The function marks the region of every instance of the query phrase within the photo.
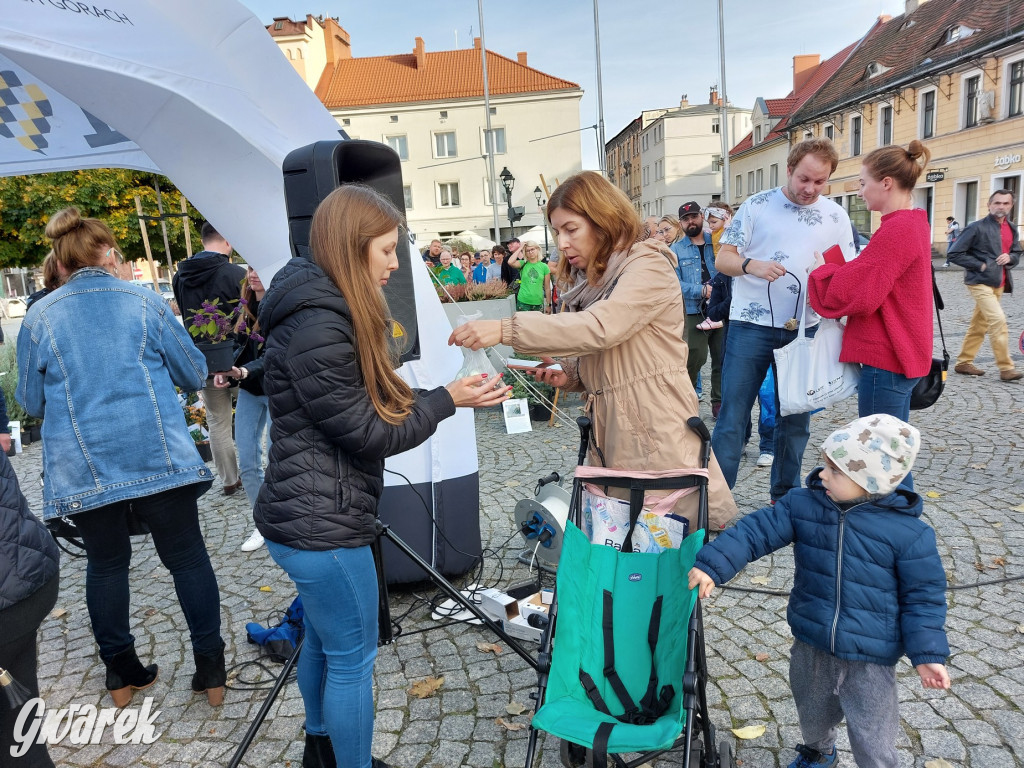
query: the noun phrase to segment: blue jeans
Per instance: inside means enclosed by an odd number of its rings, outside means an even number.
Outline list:
[[[196,487],[190,484],[145,497],[114,503],[72,516],[87,552],[86,583],[86,600],[94,635],[102,658],[107,660],[133,645],[135,640],[129,629],[129,568],[132,552],[131,540],[126,525],[126,516],[130,505],[149,526],[159,558],[172,575],[178,600],[190,631],[192,648],[196,653],[210,656],[218,654],[223,647],[220,632],[220,599],[218,587],[198,521]]]
[[[776,375],[773,351],[795,340],[798,332],[732,320],[727,337],[724,361],[722,408],[712,436],[712,447],[729,487],[734,487],[752,407],[769,367]],[[810,414],[805,413],[782,417],[777,415],[774,442],[774,460],[771,470],[770,499],[777,500],[793,488],[800,487],[802,458],[809,438]],[[777,414],[780,410],[776,388],[775,402]],[[807,328],[807,335],[814,336],[815,328]]]
[[[272,557],[291,577],[303,602],[305,638],[297,667],[298,683],[306,709],[306,733],[330,736],[339,768],[370,768],[374,715],[372,692],[372,672],[377,651],[378,629],[378,588],[371,548],[367,546],[318,551],[296,549],[269,540],[265,543]]]
[[[250,506],[254,506],[264,478],[264,458],[263,441],[266,437],[266,453],[269,454],[271,442],[269,431],[270,421],[267,395],[259,396],[239,388],[235,410],[235,440],[238,452],[241,480]]]
[[[911,394],[919,378],[907,378],[901,374],[862,364],[858,388],[858,416],[862,417],[878,414],[888,414],[909,423]],[[908,474],[899,485],[909,490],[913,490],[912,474]]]

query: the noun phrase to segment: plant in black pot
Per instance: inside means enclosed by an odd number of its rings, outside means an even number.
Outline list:
[[[532,377],[528,377],[529,389],[521,378],[522,374],[505,369],[505,380],[512,380],[513,385],[512,398],[527,398],[529,413],[532,421],[548,421],[551,416],[551,406],[554,395],[555,389],[549,385],[534,381]]]
[[[195,443],[201,458],[206,462],[211,461],[213,457],[209,439],[209,435],[205,407],[195,392],[183,393],[179,390],[179,398],[181,402],[189,432]]]
[[[240,311],[240,306],[236,301],[228,303],[235,306],[228,311],[221,308],[219,298],[211,301],[204,301],[201,308],[188,310],[190,314],[186,321],[186,325],[195,342],[196,346],[205,356],[209,373],[229,371],[233,365],[234,355],[234,327]]]

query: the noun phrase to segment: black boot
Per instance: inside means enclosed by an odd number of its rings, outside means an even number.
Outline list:
[[[222,641],[220,648],[214,655],[204,655],[193,652],[196,670],[193,676],[191,686],[194,693],[207,692],[208,701],[211,706],[219,706],[223,703],[226,678],[226,670],[224,650],[225,645]]]
[[[330,736],[311,734],[307,732],[305,736],[305,743],[302,764],[302,768],[336,768],[336,760]]]
[[[121,708],[127,705],[131,700],[133,690],[141,690],[147,688],[156,681],[159,665],[153,664],[144,667],[138,658],[133,645],[104,662],[106,669],[106,678],[105,685],[116,707]]]

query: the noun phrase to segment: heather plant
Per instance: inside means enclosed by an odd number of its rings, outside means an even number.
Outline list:
[[[450,285],[445,286],[435,285],[438,296],[442,303],[478,301],[505,298],[513,292],[499,279],[493,279],[481,284],[473,283]]]
[[[201,309],[188,309],[190,314],[186,321],[189,332],[197,341],[212,343],[222,342],[231,339],[241,307],[236,301],[231,303],[237,304],[228,313],[219,307],[219,298],[211,301],[203,301]]]

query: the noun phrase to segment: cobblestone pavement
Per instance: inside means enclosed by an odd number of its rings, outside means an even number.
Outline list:
[[[976,587],[975,582],[1024,574],[1024,385],[998,382],[987,342],[977,362],[990,373],[977,379],[950,374],[946,392],[934,408],[913,415],[925,438],[915,469],[916,488],[925,495],[925,516],[935,528],[950,583],[948,626],[953,686],[949,692],[924,691],[906,660],[898,666],[902,720],[899,744],[902,766],[920,766],[939,757],[956,766],[996,768],[1024,765],[1024,587],[1020,581]],[[536,677],[514,653],[484,654],[475,645],[495,640],[484,630],[463,625],[436,628],[413,590],[392,594],[394,615],[412,609],[397,643],[380,649],[375,675],[377,712],[374,754],[401,768],[517,766],[523,764],[529,712],[512,716],[505,708],[513,702],[530,706]],[[152,689],[158,739],[152,744],[113,745],[109,732],[97,745],[51,747],[58,766],[225,766],[268,691],[231,689],[222,708],[214,709],[188,689],[193,669],[186,628],[169,579],[147,537],[138,540],[132,568],[132,620],[141,658],[160,663],[160,677]],[[720,589],[705,605],[712,717],[722,737],[734,743],[744,768],[787,766],[800,735],[787,681],[789,633],[783,597]],[[488,558],[482,582],[504,585],[527,577],[527,567],[516,560],[524,545],[513,533],[512,510],[518,500],[530,494],[535,479],[553,470],[571,471],[579,438],[570,425],[507,437],[497,413],[480,413],[477,420],[484,544],[500,551]],[[203,525],[219,581],[228,663],[241,664],[257,659],[257,648],[245,642],[245,623],[275,619],[293,598],[292,587],[263,549],[248,555],[237,549],[252,528],[243,493],[224,498],[217,485],[201,501]],[[48,706],[106,705],[103,668],[95,651],[84,600],[84,559],[63,558],[58,611],[43,623],[40,635],[41,688]],[[255,767],[301,765],[303,708],[296,685],[288,683],[242,764]],[[949,349],[955,357],[972,308],[958,270],[938,275],[948,308],[943,317]],[[791,585],[792,557],[787,549],[748,568],[732,585],[750,587],[785,590]],[[766,503],[768,470],[755,468],[756,453],[747,453],[735,493],[743,513]],[[34,509],[42,508],[39,485],[40,449],[37,443],[12,460]],[[832,429],[855,416],[855,402],[848,401],[812,419],[812,448]],[[443,674],[444,682],[437,695],[420,700],[409,693],[412,682]],[[1014,344],[1024,325],[1020,297],[1004,298]],[[539,766],[559,765],[556,739],[541,736]],[[763,737],[738,742],[727,729],[756,724],[767,727]],[[280,667],[272,665],[267,673],[248,666],[235,679],[270,681]],[[843,765],[853,765],[844,732],[839,740]],[[658,766],[682,763],[678,752],[658,761]],[[805,470],[812,468],[815,451],[808,449]],[[711,424],[706,401],[701,412]]]

